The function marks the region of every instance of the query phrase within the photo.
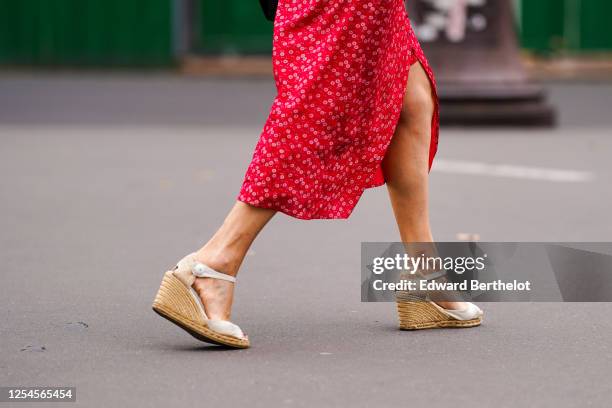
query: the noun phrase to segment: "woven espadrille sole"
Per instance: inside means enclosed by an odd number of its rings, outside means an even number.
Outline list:
[[[197,339],[204,342],[236,348],[248,348],[250,344],[248,339],[239,339],[234,337],[221,334],[208,328],[201,315],[200,307],[192,297],[188,288],[177,278],[170,271],[165,273],[163,280],[152,306],[153,310],[161,316],[180,327]]]
[[[481,317],[469,320],[458,320],[448,316],[439,311],[436,307],[425,301],[409,301],[400,300],[396,301],[400,330],[416,330],[438,328],[466,328],[478,326],[483,322]]]

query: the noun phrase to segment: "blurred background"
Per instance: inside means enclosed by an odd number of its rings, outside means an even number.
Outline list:
[[[1,34],[0,41],[0,62],[5,65],[20,64],[51,66],[169,66],[180,64],[185,55],[228,55],[265,54],[271,52],[271,24],[263,19],[257,1],[226,0],[222,3],[193,0],[1,0],[0,4]],[[541,55],[553,56],[570,55],[587,52],[606,52],[612,50],[612,29],[607,19],[612,11],[612,4],[605,0],[513,0],[515,20],[522,48]],[[454,3],[447,1],[409,1],[409,8],[419,3]],[[467,5],[475,8],[488,2],[482,0],[472,1],[466,0]]]
[[[299,222],[279,214],[250,250],[240,277],[234,314],[256,344],[252,350],[211,352],[152,314],[149,307],[164,269],[209,238],[233,203],[276,92],[270,61],[272,24],[264,19],[257,0],[0,0],[0,257],[4,279],[0,288],[0,385],[77,385],[79,406],[157,406],[202,403],[229,406],[364,406],[405,404],[407,394],[417,406],[448,406],[462,400],[474,406],[606,406],[610,360],[607,348],[612,330],[608,306],[557,304],[486,305],[487,321],[480,331],[406,334],[397,332],[391,304],[360,304],[360,243],[399,240],[384,187],[367,191],[349,220],[340,222]],[[442,103],[439,149],[430,178],[431,214],[436,241],[611,241],[612,186],[612,1],[600,0],[408,0],[411,22],[435,71]],[[406,382],[406,367],[418,367],[419,375]],[[590,375],[575,376],[576,367],[588,366]]]
[[[498,125],[523,124],[554,125],[558,118],[555,107],[547,102],[546,91],[532,80],[609,80],[612,76],[612,33],[606,18],[612,10],[610,2],[602,0],[415,0],[406,2],[412,23],[437,74],[443,106],[442,119],[445,124]],[[4,73],[71,71],[85,73],[95,70],[147,74],[154,72],[221,79],[229,77],[254,78],[271,78],[272,24],[263,18],[258,1],[227,0],[222,3],[197,0],[0,0],[0,67]]]

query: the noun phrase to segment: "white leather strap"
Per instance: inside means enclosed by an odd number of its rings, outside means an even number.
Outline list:
[[[236,278],[230,275],[219,272],[213,269],[202,263],[195,261],[191,267],[191,271],[194,276],[204,278],[210,278],[224,280],[231,282],[236,282]]]

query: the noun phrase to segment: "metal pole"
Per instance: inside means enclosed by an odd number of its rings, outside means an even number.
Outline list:
[[[408,3],[411,20],[438,80],[442,122],[464,124],[552,125],[555,120],[555,110],[546,102],[546,94],[541,85],[530,81],[521,59],[515,20],[514,0],[483,0],[477,3],[463,0],[441,2],[433,0],[413,0]]]
[[[192,49],[194,44],[193,40],[195,35],[194,31],[196,14],[195,11],[196,9],[195,0],[172,0],[172,33],[173,37],[172,41],[173,47],[173,53],[176,59],[186,56]]]

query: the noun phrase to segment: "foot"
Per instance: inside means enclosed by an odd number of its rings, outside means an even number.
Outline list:
[[[448,310],[463,310],[467,308],[469,303],[465,302],[444,301],[437,301],[436,304],[441,307]]]
[[[238,348],[249,348],[249,340],[240,327],[230,321],[230,313],[233,297],[233,284],[236,280],[233,276],[216,271],[196,259],[195,253],[190,253],[177,262],[176,266],[166,272],[159,290],[153,304],[153,310],[162,316],[176,324],[198,339],[202,341]]]
[[[207,278],[197,278],[192,286],[199,296],[204,306],[205,312],[209,319],[226,320],[230,320],[234,289],[234,283],[222,280]]]
[[[192,286],[199,296],[204,306],[206,315],[211,319],[226,320],[230,320],[235,283],[224,280],[197,277]],[[214,251],[204,248],[196,253],[196,259],[216,271],[236,276],[234,263],[223,251]]]
[[[464,321],[469,321],[474,320],[481,319],[483,315],[483,311],[479,307],[472,303],[464,302],[442,302],[444,306],[443,306],[438,303],[433,304],[444,314],[453,318],[457,320]]]

